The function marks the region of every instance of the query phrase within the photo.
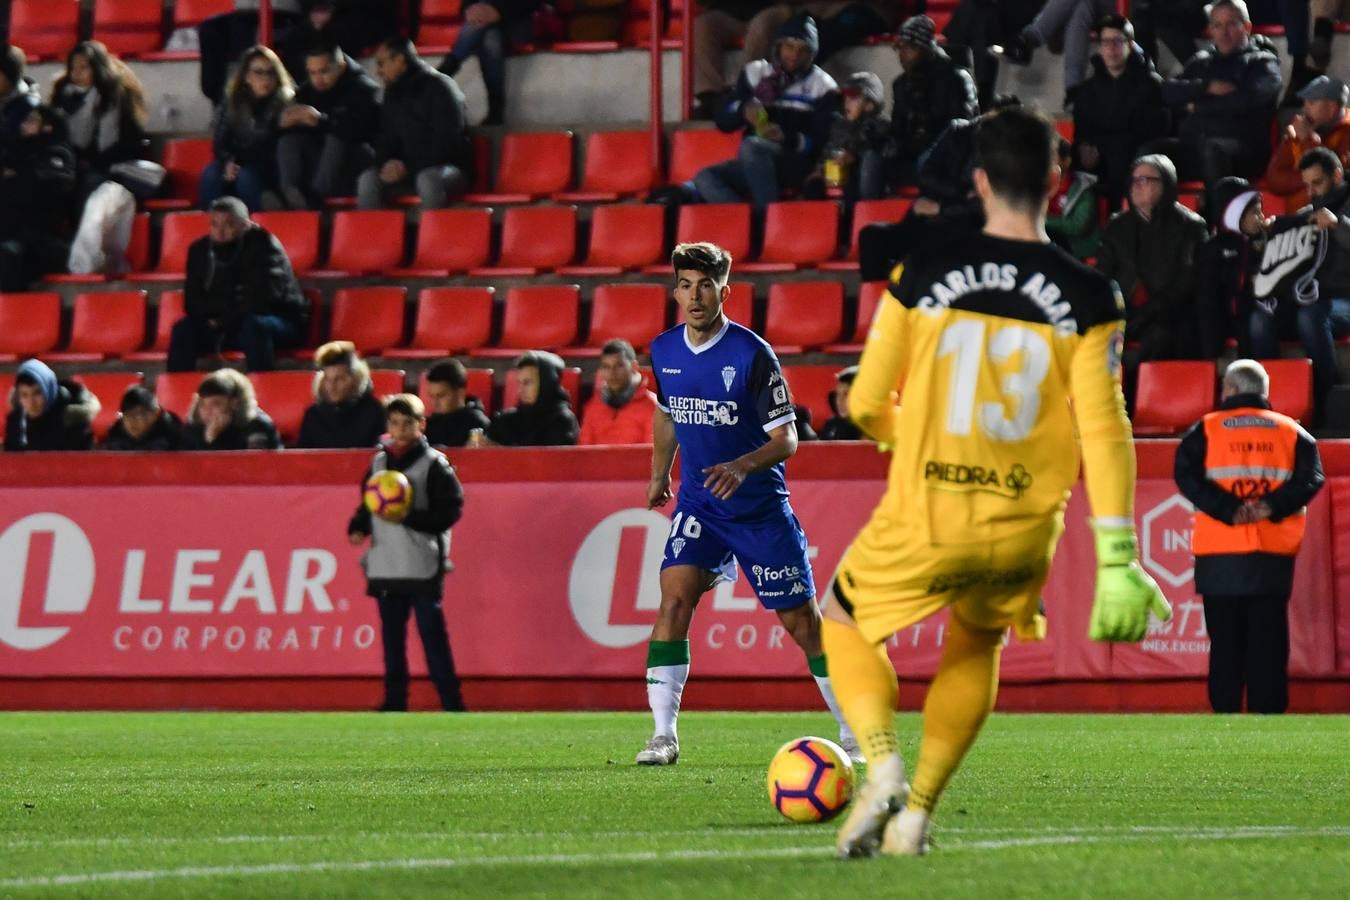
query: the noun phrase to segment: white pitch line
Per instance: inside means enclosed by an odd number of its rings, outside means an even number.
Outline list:
[[[688,850],[603,853],[549,854],[454,858],[417,858],[382,860],[352,860],[219,866],[196,866],[167,869],[123,870],[21,877],[0,880],[0,889],[47,888],[118,882],[144,882],[165,879],[183,879],[394,870],[440,869],[470,867],[543,865],[562,866],[659,862],[670,863],[698,860],[740,860],[766,858],[814,857],[827,860],[833,854],[828,846],[815,845],[744,850]],[[965,850],[996,850],[1023,847],[1156,841],[1165,836],[1181,840],[1209,841],[1290,838],[1350,837],[1350,826],[1303,829],[1292,826],[1273,826],[1266,828],[1205,829],[1102,834],[1068,833],[983,841],[964,841],[941,845],[940,854]]]

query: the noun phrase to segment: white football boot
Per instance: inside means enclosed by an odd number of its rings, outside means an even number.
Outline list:
[[[637,754],[635,761],[638,765],[660,766],[676,764],[679,756],[679,750],[678,741],[673,737],[666,735],[656,735],[648,741],[644,749]]]
[[[908,797],[909,787],[907,783],[892,781],[874,781],[870,776],[850,804],[849,813],[835,840],[839,858],[859,858],[875,856],[879,851],[883,833],[888,823],[903,809]]]
[[[851,736],[845,738],[842,734],[838,744],[845,752],[855,766],[864,765],[866,762],[865,757],[856,738]]]
[[[930,817],[927,811],[905,809],[891,819],[885,828],[880,853],[889,856],[924,856],[930,851]]]

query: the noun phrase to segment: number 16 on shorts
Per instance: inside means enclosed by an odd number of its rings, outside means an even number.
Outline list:
[[[696,517],[683,511],[677,511],[673,518],[668,544],[668,558],[678,559],[688,542],[692,540],[696,540],[702,535],[702,526]]]

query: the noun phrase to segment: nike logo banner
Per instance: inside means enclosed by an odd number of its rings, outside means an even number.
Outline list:
[[[1269,231],[1259,268],[1253,279],[1253,291],[1257,301],[1272,309],[1278,300],[1293,297],[1302,302],[1313,302],[1317,299],[1315,275],[1326,254],[1327,233],[1291,217],[1278,220]]]

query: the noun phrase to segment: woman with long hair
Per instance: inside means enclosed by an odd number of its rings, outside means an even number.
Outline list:
[[[65,113],[68,126],[68,139],[76,152],[85,191],[106,179],[108,168],[116,162],[142,158],[145,147],[145,131],[148,115],[144,88],[132,69],[115,56],[99,41],[90,40],[79,43],[68,53],[65,69],[54,79],[50,104]]]
[[[214,158],[203,171],[200,183],[200,203],[207,209],[213,200],[228,193],[237,196],[253,211],[263,209],[263,193],[277,190],[276,151],[281,113],[294,96],[296,86],[278,56],[268,47],[254,46],[244,53],[227,86],[224,102],[217,109],[213,128]]]

